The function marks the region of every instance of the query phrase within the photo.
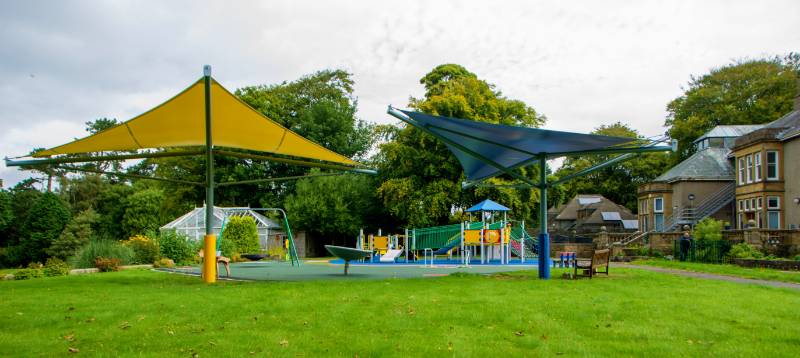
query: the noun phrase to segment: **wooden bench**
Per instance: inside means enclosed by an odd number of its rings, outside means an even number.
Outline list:
[[[216,257],[216,262],[217,266],[221,263],[224,267],[226,271],[227,277],[230,277],[230,259],[221,255]],[[205,258],[204,257],[204,251],[200,250],[198,254],[201,259]],[[217,275],[219,278],[219,270],[217,270]],[[201,271],[202,272],[202,268]]]
[[[604,273],[608,276],[609,270],[610,249],[604,249],[602,250],[595,250],[591,258],[578,258],[575,263],[575,276],[577,276],[577,270],[582,268],[584,276],[587,276],[591,279],[596,273]],[[605,271],[598,271],[598,268],[601,268],[605,266]]]

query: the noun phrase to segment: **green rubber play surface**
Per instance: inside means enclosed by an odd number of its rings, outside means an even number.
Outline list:
[[[454,265],[428,267],[413,265],[352,265],[347,276],[343,274],[343,265],[330,263],[326,260],[306,260],[301,266],[297,267],[285,262],[247,262],[231,264],[231,278],[243,280],[287,281],[320,280],[349,280],[432,277],[446,276],[456,272],[479,274],[485,274],[525,270],[534,270],[536,266],[507,265],[459,267]],[[199,266],[192,267],[171,269],[169,271],[193,274],[199,274],[200,270]],[[221,271],[224,276],[224,269],[220,266]]]

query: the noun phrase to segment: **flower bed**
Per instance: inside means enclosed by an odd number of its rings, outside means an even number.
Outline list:
[[[736,265],[744,267],[750,267],[767,268],[783,270],[789,270],[800,271],[800,261],[792,260],[775,260],[753,259],[743,259],[737,258],[733,260]]]

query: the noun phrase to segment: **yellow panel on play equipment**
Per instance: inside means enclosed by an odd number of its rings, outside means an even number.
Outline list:
[[[482,230],[479,229],[475,230],[464,230],[464,240],[465,244],[480,244],[481,242],[481,231]]]
[[[373,248],[377,250],[384,250],[388,249],[388,236],[374,236],[373,239]]]
[[[484,233],[484,243],[487,244],[499,244],[500,242],[500,230],[498,229],[496,230],[485,230]]]

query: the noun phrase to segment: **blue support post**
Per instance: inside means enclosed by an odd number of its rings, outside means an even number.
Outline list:
[[[550,244],[549,235],[547,231],[547,193],[546,170],[546,157],[543,153],[539,158],[540,178],[540,233],[538,236],[538,277],[541,279],[550,279],[550,269],[549,260]]]

